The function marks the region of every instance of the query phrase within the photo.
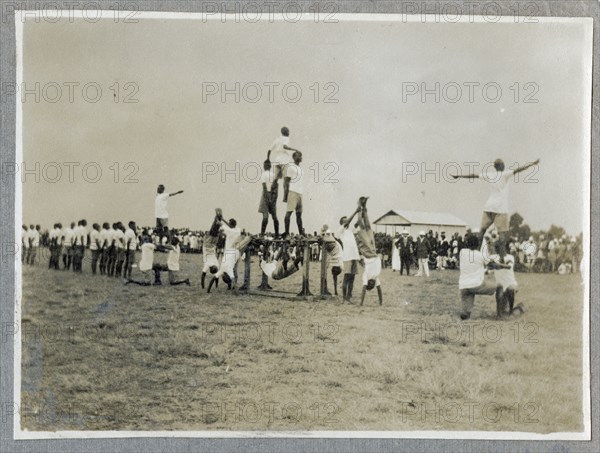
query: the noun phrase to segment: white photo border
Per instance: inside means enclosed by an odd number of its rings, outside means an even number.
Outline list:
[[[225,439],[254,438],[253,441],[272,438],[336,439],[437,439],[426,448],[438,447],[443,448],[442,439],[461,442],[465,440],[578,441],[594,438],[597,446],[598,436],[591,436],[597,429],[597,424],[592,425],[592,413],[597,420],[597,400],[593,399],[591,378],[598,384],[598,351],[591,346],[598,343],[598,307],[588,302],[598,299],[598,272],[589,273],[589,269],[598,270],[598,256],[588,253],[584,314],[583,343],[584,432],[580,433],[537,434],[522,432],[506,432],[406,431],[400,432],[378,431],[361,431],[263,432],[259,431],[239,432],[221,432],[209,431],[187,432],[159,431],[78,431],[34,432],[22,431],[18,414],[13,415],[11,424],[3,412],[2,442],[10,438],[18,440],[19,449],[24,446],[23,440],[60,439],[97,439],[99,448],[104,448],[101,439],[118,438],[120,446],[128,443],[135,444],[136,440],[127,441],[126,438],[164,438],[170,441],[176,438],[190,438]],[[592,113],[598,116],[598,64],[593,65],[593,82],[588,91],[591,99],[594,86],[593,108],[590,104],[588,119],[594,130],[588,129],[589,139],[592,146],[584,173],[591,191],[583,194],[591,203],[591,210],[585,213],[585,224],[591,228],[584,232],[584,248],[588,251],[597,249],[598,219],[598,184],[590,175],[598,172],[598,117],[592,118]],[[136,4],[140,6],[134,17],[141,19],[190,19],[217,20],[213,15],[174,11],[193,7],[200,10],[208,4],[235,4],[240,2],[164,2],[122,2],[123,6]],[[21,312],[21,261],[16,259],[14,269],[3,258],[1,264],[2,298],[1,323],[19,323]],[[19,329],[14,339],[2,342],[1,386],[4,404],[12,386],[13,402],[20,402],[20,370],[21,338]],[[19,183],[10,188],[2,179],[2,221],[1,230],[3,241],[19,241],[18,236],[22,213],[22,189]],[[14,136],[9,138],[10,122],[5,119],[3,123],[2,160],[20,162],[23,154],[21,137],[23,132],[22,105],[15,96],[12,105],[2,96],[2,112],[11,117],[14,112]],[[22,44],[24,21],[19,19],[17,9],[12,27],[2,27],[2,60],[12,62],[5,51],[14,42],[15,65],[9,68],[3,63],[1,81],[16,80],[18,84],[23,78]],[[390,20],[390,15],[344,14],[345,10],[354,11],[359,7],[368,11],[373,3],[367,2],[320,2],[339,4],[340,14],[335,17],[340,20]],[[561,12],[570,17],[536,17],[545,22],[576,20],[565,4]],[[377,13],[399,12],[396,4],[378,4]],[[22,6],[37,8],[45,2],[18,3]],[[70,442],[64,451],[83,451]],[[594,43],[598,46],[597,21],[594,21]],[[446,2],[407,2],[419,5],[441,4]],[[494,448],[492,443],[485,442],[486,446],[475,444],[476,448]],[[559,2],[515,2],[510,3],[550,4]],[[115,2],[98,1],[98,5],[114,5]],[[82,10],[63,10],[80,16]],[[131,13],[124,9],[117,12],[125,17]],[[419,17],[408,15],[408,21],[418,21]],[[142,11],[146,9],[168,9],[170,11]],[[114,18],[115,11],[106,10],[106,14]],[[54,7],[65,2],[46,2]],[[503,17],[499,21],[511,21],[513,17]],[[308,15],[300,20],[312,20],[312,16]],[[320,444],[319,449],[327,449],[327,444]],[[313,4],[317,2],[293,2],[301,4]],[[12,40],[8,41],[4,38],[12,33]],[[431,7],[423,6],[424,11],[432,11]],[[590,377],[591,365],[596,372]],[[349,448],[355,448],[359,444],[352,444]],[[551,13],[553,8],[543,10]],[[276,13],[277,20],[283,19]]]

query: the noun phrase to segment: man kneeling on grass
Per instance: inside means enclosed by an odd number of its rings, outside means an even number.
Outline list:
[[[466,238],[466,247],[460,251],[460,269],[459,286],[461,306],[462,306],[460,317],[463,321],[469,319],[473,308],[475,295],[493,295],[502,290],[497,287],[495,282],[485,281],[485,271],[486,267],[493,269],[509,269],[510,265],[499,263],[491,260],[489,256],[485,256],[479,249],[479,241],[476,235],[470,233]]]
[[[515,305],[515,297],[518,287],[514,272],[515,257],[509,253],[508,248],[505,244],[504,257],[503,263],[507,265],[507,268],[497,269],[494,273],[497,289],[496,295],[497,311],[498,318],[503,318],[512,315],[517,311],[524,313],[525,309],[522,303]],[[502,252],[498,250],[496,255],[491,256],[492,260],[497,261],[501,261]],[[501,247],[503,244],[496,244],[496,247]]]
[[[141,256],[139,268],[144,277],[144,281],[135,280],[130,278],[126,279],[125,284],[133,283],[143,286],[150,286],[152,273],[154,273],[154,285],[162,285],[160,274],[161,271],[168,271],[169,275],[169,281],[170,285],[176,285],[185,284],[190,285],[190,279],[178,280],[179,268],[179,258],[180,254],[179,239],[174,236],[171,241],[171,245],[157,246],[152,243],[150,238],[147,234],[144,238],[144,242],[141,247]],[[154,263],[154,250],[161,251],[169,250],[167,266]]]

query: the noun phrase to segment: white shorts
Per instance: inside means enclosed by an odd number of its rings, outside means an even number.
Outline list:
[[[219,269],[219,263],[217,258],[215,254],[207,254],[204,260],[204,265],[202,271],[202,272],[206,273],[210,271],[210,267],[215,266]]]
[[[372,258],[364,258],[364,269],[362,277],[363,286],[366,286],[368,284],[368,280],[374,279],[376,282],[376,286],[380,286],[379,276],[381,272],[382,265],[380,256]]]
[[[236,249],[237,250],[225,250],[224,253],[221,264],[219,272],[215,275],[219,277],[226,273],[233,279],[234,273],[234,269],[237,262],[240,257],[240,252]]]

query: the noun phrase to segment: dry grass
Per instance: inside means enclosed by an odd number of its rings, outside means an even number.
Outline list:
[[[529,310],[524,316],[500,323],[493,319],[495,307],[492,297],[479,297],[470,324],[458,321],[457,271],[434,272],[429,280],[407,277],[383,270],[384,306],[376,306],[376,293],[368,294],[365,307],[342,305],[336,301],[294,301],[235,295],[221,288],[209,296],[199,288],[200,256],[182,256],[182,267],[192,279],[192,287],[153,287],[123,286],[119,280],[46,270],[43,266],[23,269],[22,427],[31,430],[390,430],[469,430],[553,432],[582,430],[581,347],[582,292],[577,276],[519,275],[520,289],[517,297]],[[300,288],[300,273],[276,285],[288,290]],[[313,293],[318,290],[318,266],[313,266]],[[254,287],[260,278],[254,262]]]

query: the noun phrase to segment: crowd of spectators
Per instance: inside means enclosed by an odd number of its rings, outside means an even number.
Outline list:
[[[438,234],[430,230],[415,238],[411,235],[398,233],[394,236],[383,233],[376,233],[375,237],[377,250],[382,256],[384,267],[393,267],[397,271],[402,262],[402,251],[407,249],[406,253],[410,267],[419,268],[419,259],[427,258],[427,263],[430,270],[439,269],[458,269],[460,265],[459,259],[460,251],[466,247],[466,239],[469,234],[475,234],[468,229],[464,237],[456,233],[447,237],[443,232]],[[538,233],[527,238],[511,237],[508,244],[509,253],[515,257],[515,270],[521,272],[554,273],[564,274],[578,272],[583,255],[582,240],[581,236],[577,238],[564,235],[560,237],[554,237],[548,233]],[[396,252],[397,258],[393,259]]]
[[[476,234],[467,229],[464,237],[456,233],[446,237],[445,232],[437,233],[430,230],[414,237],[406,233],[393,235],[382,233],[375,233],[376,247],[382,258],[384,267],[391,267],[399,271],[402,264],[411,268],[419,269],[419,260],[425,260],[429,270],[442,269],[458,269],[460,265],[459,258],[460,252],[466,245],[466,239],[469,234]],[[508,245],[510,254],[515,257],[515,270],[522,272],[553,273],[564,274],[578,272],[583,255],[581,235],[577,238],[565,235],[555,237],[548,233],[536,233],[527,238],[519,237],[511,237]],[[50,243],[49,230],[42,231],[39,225],[23,226],[23,263],[33,264],[37,246],[48,247]],[[203,242],[207,231],[180,228],[170,230],[170,237],[176,236],[179,240],[182,253],[202,253]],[[161,235],[149,227],[138,227],[136,233],[139,239],[147,233],[156,245],[161,244]],[[316,243],[311,246],[310,259],[318,262],[321,253],[320,246]],[[217,244],[218,253],[224,246],[224,237]],[[167,241],[167,237],[163,234],[162,241]],[[243,235],[249,234],[243,231]],[[396,252],[398,256],[394,259]]]

